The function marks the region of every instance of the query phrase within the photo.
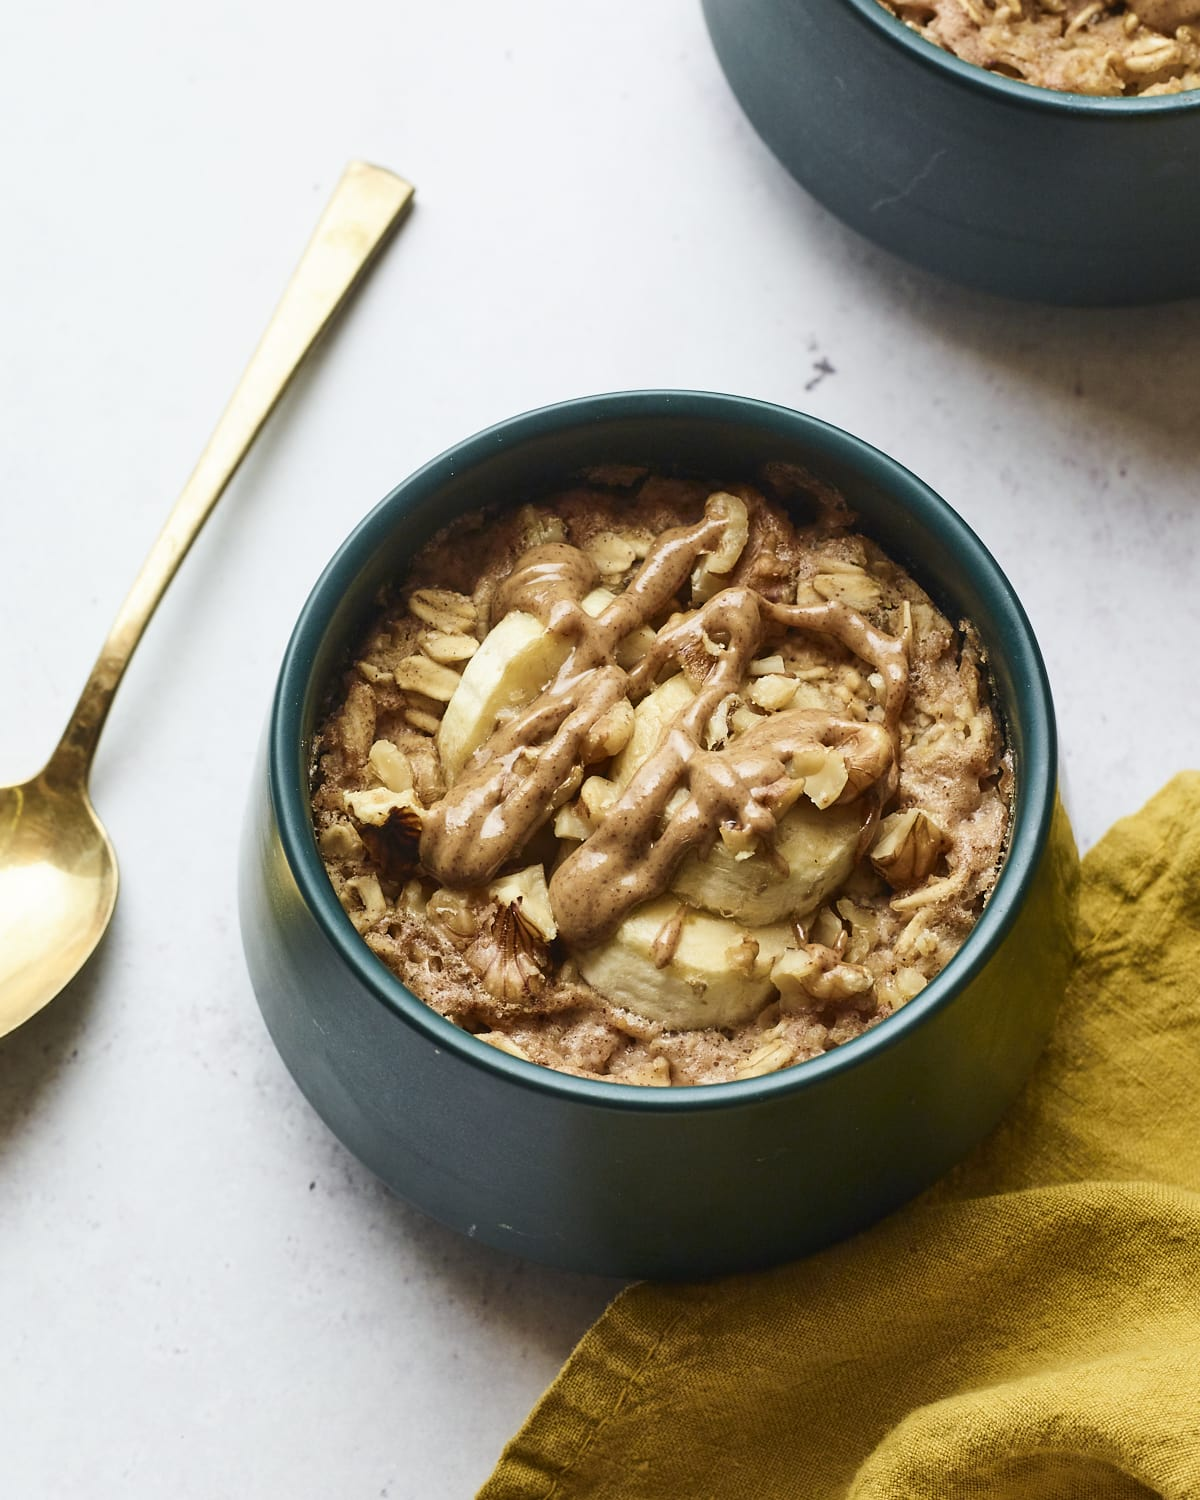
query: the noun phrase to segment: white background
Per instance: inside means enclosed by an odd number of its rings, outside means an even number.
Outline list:
[[[17,1498],[250,1496],[297,1500],[469,1496],[613,1286],[529,1267],[457,1238],[388,1196],[345,1154],[301,1100],[266,1037],[242,966],[233,897],[237,838],[255,744],[287,632],[321,565],[356,520],[402,476],[455,440],[496,419],[554,399],[624,387],[676,385],[740,392],[797,406],[852,429],[907,463],[962,511],[1007,569],[1041,636],[1056,691],[1077,830],[1087,844],[1196,756],[1200,303],[1145,311],[1071,312],[1006,305],[935,283],[851,237],[793,185],[745,124],[715,65],[695,0],[480,1],[95,5],[48,0],[8,10],[0,62],[0,682],[0,781],[23,778],[49,753],[124,590],[217,415],[346,159],[363,155],[415,181],[419,205],[348,315],[301,377],[176,582],[125,683],[94,770],[93,794],[120,852],[125,883],[103,953],[62,1000],[0,1046],[0,1493]]]

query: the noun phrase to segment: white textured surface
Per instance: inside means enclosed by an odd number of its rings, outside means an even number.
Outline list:
[[[1042,638],[1057,694],[1077,828],[1087,843],[1196,755],[1200,724],[1193,655],[1200,632],[1200,305],[1107,314],[1020,309],[942,287],[854,240],[797,190],[744,124],[709,51],[695,1],[379,3],[86,7],[52,0],[7,15],[0,73],[5,232],[0,238],[2,497],[0,501],[0,781],[27,775],[50,750],[122,592],[205,437],[346,158],[363,154],[416,181],[419,206],[349,316],[298,383],[172,590],[124,686],[96,767],[93,793],[122,857],[124,888],[107,948],[64,1000],[0,1046],[0,1493],[17,1497],[420,1497],[467,1496],[612,1287],[524,1266],[454,1237],[388,1197],[331,1139],[296,1093],[266,1038],[243,971],[234,912],[234,859],[252,752],[290,622],[326,557],[359,516],[413,466],[489,421],[555,398],[625,387],[674,384],[746,393],[802,407],[862,434],[910,465],[963,512],[1007,568]]]

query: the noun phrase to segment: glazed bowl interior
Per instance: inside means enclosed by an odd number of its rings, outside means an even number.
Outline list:
[[[961,519],[909,471],[861,441],[806,415],[742,398],[691,392],[635,392],[571,401],[514,418],[463,442],[407,479],[368,515],[331,561],[305,606],[284,660],[269,730],[269,785],[283,853],[302,899],[344,963],[388,1011],[473,1066],[514,1084],[607,1108],[670,1112],[717,1108],[801,1089],[830,1073],[853,1068],[948,1004],[964,981],[984,967],[1013,922],[1048,838],[1056,791],[1056,744],[1051,700],[1041,656],[1022,608],[991,556]],[[799,464],[842,490],[863,531],[914,574],[952,621],[970,620],[978,630],[1017,774],[1011,833],[1004,867],[990,901],[961,951],[918,997],[885,1022],[819,1058],[765,1077],[693,1088],[653,1089],[578,1078],[510,1057],[457,1028],[422,1003],[370,952],[337,902],[316,847],[309,811],[309,770],[313,734],[320,712],[385,584],[403,577],[413,556],[434,533],[464,511],[545,497],[585,467],[604,462],[630,463],[727,482],[753,481],[765,463]]]

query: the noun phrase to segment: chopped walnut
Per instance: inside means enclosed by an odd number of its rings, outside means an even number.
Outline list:
[[[602,532],[592,539],[586,550],[595,563],[602,578],[620,577],[633,565],[637,556],[636,548],[627,540],[614,532]]]
[[[318,844],[324,858],[328,860],[345,861],[356,861],[362,857],[364,847],[358,834],[351,824],[341,822],[328,825],[322,830],[318,838]]]
[[[468,964],[477,972],[484,987],[491,996],[507,1005],[530,1000],[544,989],[547,981],[543,966],[546,960],[545,950],[535,927],[524,917],[519,902],[498,906],[486,917],[479,933],[464,955]]]
[[[771,712],[776,712],[785,708],[794,698],[798,685],[794,679],[783,675],[769,674],[757,678],[749,686],[746,694],[752,703]]]
[[[843,961],[834,950],[817,943],[811,943],[802,948],[788,948],[776,961],[771,970],[771,980],[780,993],[781,1001],[785,1006],[797,1004],[807,1008],[813,1001],[824,1003],[841,1001],[867,993],[874,985],[873,977],[865,967]]]
[[[394,791],[384,786],[364,790],[343,793],[343,802],[346,809],[360,826],[383,827],[394,813],[401,813],[416,821],[419,831],[420,817],[420,807],[413,791],[409,789]]]
[[[880,824],[880,834],[871,851],[871,865],[897,890],[924,880],[932,873],[949,842],[945,834],[928,814],[919,808],[912,808],[886,817]]]
[[[703,556],[692,575],[692,599],[695,604],[703,603],[725,587],[746,546],[749,536],[749,517],[745,501],[724,491],[710,497],[706,505],[706,515],[727,522],[719,544],[713,551]]]
[[[622,698],[602,715],[595,723],[584,742],[583,749],[583,760],[588,764],[618,755],[628,742],[633,731],[635,719],[633,707],[627,698]]]
[[[847,784],[848,776],[846,763],[842,755],[835,749],[826,750],[820,767],[804,775],[804,793],[817,808],[822,809],[832,806],[838,799]]]

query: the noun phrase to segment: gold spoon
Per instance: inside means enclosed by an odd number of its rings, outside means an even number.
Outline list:
[[[414,189],[393,173],[362,163],[352,163],[341,179],[236,390],[120,610],[60,742],[42,772],[23,784],[0,789],[0,1037],[22,1024],[57,995],[90,957],[109,924],[117,896],[118,870],[113,847],[91,804],[87,787],[89,769],[111,702],[129,661],[171,578],[298,368],[409,208]]]

